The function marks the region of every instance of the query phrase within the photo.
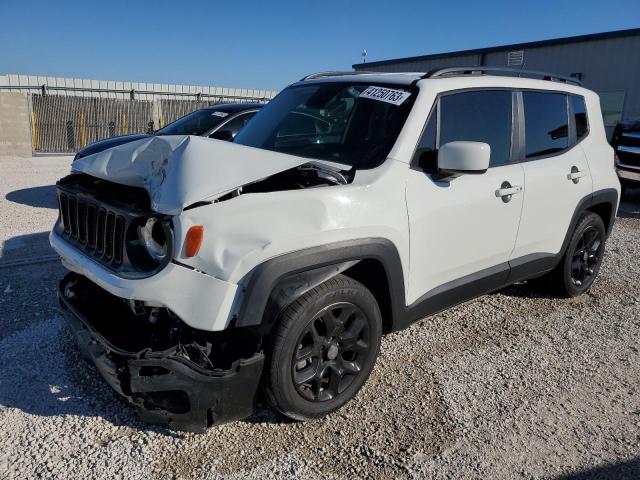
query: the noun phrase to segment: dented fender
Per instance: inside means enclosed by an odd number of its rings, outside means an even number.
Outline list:
[[[262,299],[256,310],[248,313],[246,293],[254,276],[267,261],[285,256],[295,256],[316,247],[324,248],[354,241],[359,245],[375,242],[374,239],[385,239],[396,253],[398,267],[405,271],[408,267],[408,224],[405,207],[404,190],[396,188],[399,177],[403,178],[407,167],[399,162],[390,161],[375,171],[358,172],[352,184],[316,188],[244,194],[222,201],[187,209],[174,219],[175,261],[239,286],[233,312],[237,324],[255,324],[261,320],[265,305]],[[350,258],[337,258],[326,271],[316,271],[307,278],[303,275],[294,280],[294,285],[284,286],[285,292],[272,292],[280,303],[286,303],[286,298],[300,294],[355,264],[358,260],[357,252],[366,250],[359,247],[349,252]],[[205,228],[202,245],[196,257],[186,257],[184,241],[187,231],[194,225],[201,225]],[[307,267],[297,264],[295,274],[327,266],[310,263]]]

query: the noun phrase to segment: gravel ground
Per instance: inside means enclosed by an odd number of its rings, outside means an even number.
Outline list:
[[[329,418],[305,424],[288,422],[264,407],[248,420],[214,428],[199,436],[140,424],[133,413],[80,357],[58,314],[54,294],[55,283],[64,270],[51,260],[45,234],[56,216],[52,182],[67,172],[68,157],[1,160],[0,190],[0,478],[341,478],[354,476],[376,478],[598,478],[615,479],[640,478],[640,290],[640,191],[636,191],[621,208],[600,275],[589,295],[567,301],[548,297],[539,286],[520,284],[420,322],[405,331],[384,337],[381,356],[371,377],[355,401]],[[40,263],[16,264],[26,256]]]

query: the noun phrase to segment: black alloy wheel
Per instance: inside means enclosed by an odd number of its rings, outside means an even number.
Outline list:
[[[590,283],[602,256],[604,241],[599,230],[591,225],[584,230],[579,238],[572,256],[571,269],[571,279],[575,285],[579,287],[587,283]]]
[[[572,234],[562,260],[551,274],[547,277],[550,282],[550,286],[559,296],[571,297],[579,295],[589,290],[597,275],[603,260],[606,237],[606,232],[602,217],[588,210],[581,215]]]
[[[362,364],[370,349],[368,324],[362,310],[354,304],[347,302],[342,302],[325,307],[310,321],[300,336],[292,361],[292,376],[297,391],[304,398],[313,402],[331,400],[347,389],[362,370]]]
[[[375,298],[366,287],[352,278],[339,274],[302,295],[284,310],[277,320],[275,330],[271,337],[265,383],[265,395],[270,404],[286,416],[298,420],[307,420],[321,417],[340,408],[355,396],[366,381],[372,370],[379,351],[382,332],[382,322],[380,310]]]

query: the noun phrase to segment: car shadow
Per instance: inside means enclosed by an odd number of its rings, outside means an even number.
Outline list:
[[[48,261],[58,259],[57,255],[50,245],[49,240],[49,231],[36,233],[21,235],[10,238],[4,241],[0,246],[0,269],[12,265],[29,264],[44,260]]]
[[[548,287],[546,287],[544,278],[530,280],[516,283],[495,292],[510,297],[537,299],[547,299],[556,298],[550,291]]]
[[[640,457],[627,461],[608,464],[557,477],[556,480],[636,480],[640,478]]]
[[[17,190],[7,193],[5,198],[9,201],[20,204],[38,208],[44,208],[57,209],[58,207],[56,191],[55,185],[47,185],[45,186],[33,187]]]

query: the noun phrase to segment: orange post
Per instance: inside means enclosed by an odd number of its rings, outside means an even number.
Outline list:
[[[35,112],[31,112],[32,130],[32,134],[33,138],[32,139],[35,152],[40,150],[40,141],[38,127],[37,122],[37,118]]]

